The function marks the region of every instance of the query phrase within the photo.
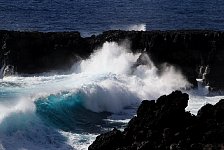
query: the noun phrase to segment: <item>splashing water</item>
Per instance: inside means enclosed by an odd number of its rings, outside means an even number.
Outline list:
[[[128,27],[128,31],[133,31],[131,30],[138,31],[146,31],[146,24],[138,24],[136,25],[131,25]]]
[[[146,31],[147,27],[146,29],[146,24],[144,23],[139,23],[141,24],[136,24],[122,25],[124,24],[120,25],[115,25],[111,26],[111,30],[119,30],[134,31]]]
[[[5,64],[1,66],[0,73],[0,79],[4,78],[3,77],[4,70],[5,68]]]
[[[90,56],[90,58],[76,63],[72,68],[73,74],[65,75],[22,77],[17,76],[3,78],[0,82],[0,149],[87,149],[88,145],[93,141],[96,135],[115,126],[121,128],[134,113],[137,107],[143,99],[155,99],[163,94],[168,94],[174,90],[188,88],[190,85],[181,74],[178,70],[171,66],[166,66],[162,74],[158,75],[158,71],[147,55],[138,53],[134,54],[129,51],[126,44],[120,45],[113,42],[105,42],[103,46]],[[210,100],[208,97],[205,101],[199,100],[198,95],[193,95],[188,110],[195,112],[202,105]]]

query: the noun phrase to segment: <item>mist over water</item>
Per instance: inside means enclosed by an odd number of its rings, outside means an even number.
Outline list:
[[[155,99],[164,94],[168,94],[174,90],[186,90],[191,86],[182,75],[181,72],[172,66],[164,64],[164,70],[158,76],[158,70],[150,59],[147,54],[142,53],[131,53],[127,41],[120,44],[113,42],[107,42],[103,44],[102,48],[97,49],[89,58],[76,63],[71,69],[73,73],[68,75],[39,76],[25,77],[20,76],[8,77],[3,78],[0,82],[0,149],[87,149],[88,145],[93,141],[97,134],[114,127],[122,128],[125,122],[134,115],[137,107],[143,99]],[[214,102],[218,101],[220,97],[209,97],[197,95],[197,91],[187,91],[191,96],[190,104],[187,109],[195,113],[201,106],[207,102]]]

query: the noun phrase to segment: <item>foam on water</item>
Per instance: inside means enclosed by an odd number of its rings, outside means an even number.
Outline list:
[[[75,63],[72,69],[73,74],[65,75],[41,76],[26,77],[18,76],[3,78],[0,82],[0,145],[2,149],[86,149],[89,144],[93,141],[96,135],[106,130],[115,126],[122,127],[127,121],[134,114],[137,107],[143,99],[155,99],[164,94],[168,94],[174,90],[179,89],[186,89],[191,86],[185,79],[178,70],[168,64],[164,64],[164,69],[162,73],[158,74],[158,70],[147,55],[138,53],[134,54],[129,51],[127,41],[120,45],[113,42],[105,42],[101,48],[97,50],[88,59]],[[191,95],[190,105],[188,107],[189,110],[195,113],[201,105],[207,102],[215,102],[221,97],[206,97],[202,95],[198,96],[195,91],[190,91]],[[109,114],[104,112],[111,112]]]

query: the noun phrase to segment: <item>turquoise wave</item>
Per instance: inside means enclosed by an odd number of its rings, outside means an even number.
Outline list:
[[[51,95],[47,97],[41,98],[35,101],[36,108],[36,112],[40,117],[45,122],[57,128],[59,128],[65,131],[77,132],[84,133],[82,132],[95,133],[99,133],[103,128],[101,127],[106,126],[107,126],[107,123],[103,120],[105,119],[111,114],[107,112],[103,112],[99,113],[93,112],[84,108],[83,103],[85,96],[84,94],[80,92],[76,93],[63,92],[55,95]]]

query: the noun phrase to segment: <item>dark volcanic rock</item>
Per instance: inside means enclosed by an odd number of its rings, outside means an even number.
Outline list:
[[[4,31],[0,31],[0,35],[1,49],[0,56],[1,60],[5,61],[5,63],[10,65],[15,66],[17,73],[39,73],[52,70],[59,69],[65,69],[70,67],[74,63],[76,58],[75,56],[88,57],[92,50],[88,47],[87,40],[81,37],[79,32],[74,32],[49,33],[31,32],[24,32]]]
[[[98,136],[94,142],[90,145],[89,150],[109,149],[110,150],[167,150],[191,150],[210,149],[208,148],[217,149],[222,149],[224,142],[224,121],[223,117],[224,113],[224,100],[220,100],[217,104],[213,105],[209,104],[206,105],[201,108],[196,116],[193,115],[185,111],[188,101],[188,95],[179,91],[175,91],[169,95],[162,96],[155,101],[148,101],[146,100],[142,102],[137,111],[137,117],[132,118],[123,132],[121,132],[115,129],[109,132]]]
[[[123,139],[123,137],[122,132],[116,129],[113,129],[113,130],[107,133],[103,134],[102,135],[97,137],[96,140],[97,143],[101,143],[100,145],[98,144],[92,145],[88,148],[90,149],[105,150],[111,150],[115,149],[119,146],[122,145]]]
[[[215,90],[224,89],[224,69],[222,69],[224,65],[224,32],[218,31],[196,30],[159,31],[122,31],[119,30],[115,31],[107,31],[102,34],[85,38],[81,37],[79,32],[57,32],[51,33],[29,32],[0,31],[0,59],[2,60],[1,65],[5,62],[8,65],[12,65],[18,73],[35,73],[44,72],[57,69],[69,69],[72,65],[79,57],[84,58],[88,57],[93,51],[95,49],[99,47],[106,41],[114,41],[119,43],[126,39],[130,40],[131,46],[131,50],[134,52],[143,52],[148,54],[156,66],[157,66],[161,72],[163,64],[166,63],[176,66],[183,74],[187,78],[189,82],[196,86],[197,84],[196,79],[198,76],[203,77],[205,84],[211,86]],[[208,68],[206,69],[199,69],[200,68]]]

